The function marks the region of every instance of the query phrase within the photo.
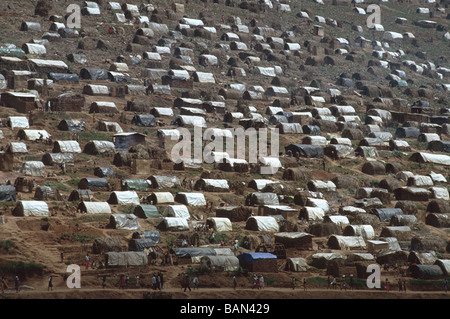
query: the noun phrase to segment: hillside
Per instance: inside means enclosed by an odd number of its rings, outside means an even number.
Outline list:
[[[112,2],[97,0],[99,15],[91,2],[81,2],[81,28],[65,28],[68,1],[9,1],[0,5],[0,94],[1,143],[0,180],[15,186],[13,200],[4,187],[0,209],[5,224],[0,224],[0,271],[10,286],[3,298],[20,299],[147,299],[153,274],[163,272],[169,299],[283,299],[388,298],[383,292],[368,289],[358,267],[375,262],[382,267],[381,280],[388,278],[395,292],[398,278],[408,280],[408,292],[392,298],[419,299],[446,299],[441,283],[448,272],[419,279],[413,271],[415,264],[435,266],[436,260],[449,260],[450,209],[448,194],[450,135],[450,109],[449,16],[448,1],[373,1],[223,1],[195,0],[175,2],[151,1],[151,5],[132,0],[114,6]],[[192,134],[195,128],[186,121],[197,115],[203,118],[205,129],[268,128],[271,144],[278,138],[279,154],[265,153],[280,160],[281,166],[272,175],[260,174],[264,163],[251,163],[253,144],[233,145],[232,159],[244,149],[245,169],[223,168],[218,162],[174,164],[170,154],[176,141],[161,137],[160,131],[186,126]],[[173,252],[183,241],[214,249],[233,248],[236,239],[240,247],[233,255],[265,250],[278,256],[275,262],[252,272],[241,266],[234,272],[211,271]],[[140,254],[157,252],[159,257],[139,266],[99,267],[107,251],[94,252],[96,239],[118,239],[121,252],[129,251],[137,232],[159,232],[160,240]],[[168,204],[181,204],[177,193],[203,193],[204,204],[186,204],[190,216],[187,230],[161,230],[159,222]],[[156,205],[158,217],[130,216],[122,218],[140,223],[136,229],[115,227],[111,217],[134,213],[137,203],[113,204],[112,192],[135,191],[140,205]],[[82,201],[71,197],[79,188],[92,188],[91,201],[109,204],[110,213],[82,213]],[[92,153],[93,141],[114,142],[119,132],[134,133],[131,142],[139,145],[119,150],[117,143],[102,154]],[[335,276],[341,283],[342,275],[355,277],[355,291],[343,291],[343,296],[327,290],[326,277]],[[81,266],[82,290],[66,288],[67,266],[73,263]],[[201,290],[188,294],[179,290],[181,274],[199,275]],[[366,24],[369,4],[380,5],[382,32],[369,29]],[[21,217],[19,203],[35,200],[46,204],[47,212]],[[200,230],[212,217],[229,217],[232,229],[210,232]],[[285,246],[274,239],[278,233],[308,234],[302,245]],[[253,229],[248,221],[272,215],[276,229]],[[333,247],[329,238],[352,237],[362,241],[364,246]],[[267,289],[250,295],[253,273],[264,274]],[[156,192],[169,192],[177,200],[167,203],[153,203],[149,196]],[[196,182],[207,179],[227,181],[228,188],[216,190]],[[26,135],[26,130],[45,130],[51,138],[51,144]],[[179,182],[164,188],[156,185],[157,176],[176,176]],[[63,120],[84,121],[82,130],[62,130]],[[290,258],[300,258],[307,263],[300,272],[288,268]],[[117,290],[121,274],[129,275],[132,289]],[[411,218],[382,219],[380,209],[396,212]],[[316,253],[337,254],[341,257],[314,264]],[[102,178],[107,187],[82,186],[85,179]],[[150,126],[136,125],[136,115],[153,115]],[[55,162],[26,170],[24,165],[52,158]],[[26,153],[13,152],[10,143],[19,142],[26,145]],[[369,226],[370,231],[349,235],[351,226]],[[192,153],[210,142],[192,138]],[[302,278],[308,278],[309,295],[300,295]],[[35,184],[31,192],[17,182],[23,177]],[[14,276],[20,275],[22,292],[14,294]],[[14,116],[29,120],[26,127],[12,125]],[[439,155],[439,161],[413,157],[422,153]],[[238,274],[239,290],[231,290],[231,274]],[[145,181],[147,189],[133,189],[131,180]],[[292,276],[298,280],[298,294],[290,291]],[[66,141],[80,150],[59,151]],[[54,291],[47,291],[47,277],[54,277]],[[48,186],[48,196],[37,197],[41,186]],[[164,254],[171,254],[172,265],[162,264]],[[274,183],[260,188],[252,186],[267,179]],[[90,268],[83,267],[86,254],[90,254]],[[387,39],[391,32],[402,35],[401,39]],[[161,115],[159,108],[172,111],[174,115]],[[393,249],[386,238],[393,238],[398,245]],[[34,11],[40,2],[49,10]],[[298,159],[293,145],[302,145]],[[103,276],[107,276],[105,290],[100,290]],[[386,244],[380,250],[372,240]],[[276,136],[275,129],[287,130]],[[360,146],[369,147],[363,155]]]

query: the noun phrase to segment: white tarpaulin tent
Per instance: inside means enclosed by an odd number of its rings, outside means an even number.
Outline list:
[[[174,198],[172,194],[169,192],[153,192],[149,196],[153,202],[153,204],[157,204],[172,203],[174,202]]]
[[[183,205],[169,205],[164,209],[163,214],[163,216],[166,217],[174,217],[187,219],[190,218],[190,214],[188,209],[187,206]]]
[[[46,130],[40,130],[26,129],[22,129],[24,130],[20,130],[18,134],[22,136],[25,139],[23,140],[33,141],[38,140],[41,138],[44,140],[50,137]]]
[[[232,224],[229,218],[221,217],[209,217],[207,220],[207,224],[211,223],[213,229],[218,232],[225,232],[232,231]]]
[[[255,179],[251,181],[250,181],[248,186],[258,191],[262,191],[267,185],[272,184],[278,184],[281,182],[267,179]]]
[[[10,116],[7,118],[7,122],[8,124],[11,128],[12,129],[20,128],[21,129],[29,128],[29,122],[27,118],[28,117],[20,116]]]
[[[184,231],[189,230],[189,226],[188,222],[186,218],[172,217],[162,217],[158,223],[157,228],[164,230],[173,231]]]
[[[350,223],[347,216],[335,215],[327,215],[326,217],[325,215],[323,221],[325,222],[329,222],[334,224],[342,226],[346,226],[350,224]]]
[[[307,205],[310,207],[317,207],[322,208],[325,213],[329,212],[330,208],[328,203],[327,200],[319,198],[315,198],[309,197],[307,199]]]
[[[140,228],[140,225],[137,218],[138,217],[133,214],[112,214],[110,217],[110,225],[115,229],[137,230]]]
[[[363,238],[364,237],[356,236],[349,236],[331,235],[328,240],[327,244],[329,249],[339,249],[343,250],[352,249],[366,249],[366,244]]]
[[[366,240],[371,240],[375,238],[375,233],[374,228],[370,225],[348,225],[344,230],[344,235],[350,234],[354,236],[360,236],[364,238]]]
[[[179,192],[175,197],[175,201],[182,203],[189,206],[205,206],[206,204],[206,200],[203,193],[195,193],[183,192]]]
[[[301,257],[297,257],[295,258],[287,258],[287,263],[286,268],[291,271],[298,272],[306,272],[307,270],[308,265],[306,259]]]
[[[83,211],[88,214],[112,214],[110,206],[108,202],[81,202],[79,205],[78,210],[79,208],[83,214]]]
[[[27,147],[25,143],[21,142],[9,142],[6,148],[7,152],[14,153],[28,153]]]
[[[323,209],[319,207],[311,207],[305,206],[301,209],[301,214],[299,215],[303,218],[304,218],[309,221],[322,221],[325,215],[325,213]]]
[[[236,271],[240,268],[239,259],[235,256],[202,256],[200,260],[200,264],[214,270],[218,271]]]
[[[140,203],[139,201],[139,197],[136,191],[113,191],[110,195],[108,201],[109,204],[134,204],[139,205]]]
[[[269,216],[252,216],[247,219],[246,223],[246,227],[247,229],[251,229],[259,231],[274,232],[279,232],[279,225],[275,217]]]
[[[411,161],[425,163],[430,163],[439,164],[447,166],[450,166],[450,156],[446,155],[438,154],[425,153],[421,152],[417,152],[417,153],[412,154],[410,158],[408,159]]]
[[[50,217],[49,210],[47,203],[43,201],[19,201],[13,210],[13,215],[18,216],[26,216],[45,217]]]
[[[55,153],[81,153],[82,151],[80,146],[78,142],[73,140],[69,140],[65,141],[56,141],[54,142],[53,151]]]
[[[41,161],[28,161],[23,163],[22,167],[20,168],[20,172],[28,176],[44,176],[45,174],[45,166],[43,162]]]

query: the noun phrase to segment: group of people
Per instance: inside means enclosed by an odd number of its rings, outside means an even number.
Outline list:
[[[163,288],[164,283],[163,274],[160,272],[159,271],[156,275],[155,272],[152,277],[152,289],[155,290],[162,290]]]
[[[259,275],[255,274],[253,276],[253,289],[264,289],[264,279],[263,275]]]
[[[182,273],[181,276],[181,289],[184,289],[184,292],[186,292],[188,288],[190,292],[191,290],[191,280],[189,274],[185,273]],[[194,286],[193,287],[194,290],[199,288],[199,281],[198,276],[195,276],[192,282]]]
[[[1,287],[1,294],[3,295],[5,291],[5,290],[9,288],[6,278],[3,276],[2,276],[0,285]],[[20,281],[18,276],[16,275],[14,279],[15,290],[17,294],[18,293],[20,292]]]

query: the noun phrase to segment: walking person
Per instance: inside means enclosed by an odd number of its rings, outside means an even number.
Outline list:
[[[349,281],[350,290],[353,290],[353,286],[354,282],[353,280],[353,276],[351,273]]]
[[[194,288],[193,286],[194,291],[195,289],[199,290],[198,289],[199,280],[197,276],[195,276],[193,280]]]
[[[48,291],[53,290],[53,279],[51,275],[48,280]]]
[[[264,289],[264,278],[262,274],[259,279],[260,289]]]
[[[106,276],[103,276],[102,283],[102,288],[105,289],[106,285]]]
[[[344,274],[342,277],[341,287],[340,290],[344,289],[345,291],[346,289],[346,279]]]
[[[389,292],[389,287],[390,283],[388,279],[389,278],[386,278],[385,283],[385,288],[386,292]]]
[[[123,275],[120,275],[119,284],[119,289],[125,289],[125,275],[121,274]]]
[[[303,280],[303,285],[304,291],[307,291],[307,282],[305,277]]]
[[[398,280],[398,287],[400,293],[403,289],[402,282],[401,278],[399,279]]]
[[[446,277],[444,280],[444,290],[447,294],[448,292],[448,281]]]
[[[186,289],[190,289],[188,290],[191,291],[190,282],[190,278],[188,274],[186,274],[185,279],[185,285],[184,292],[186,292]]]
[[[159,272],[160,284],[160,290],[162,290],[164,285],[164,281],[163,274]]]
[[[327,278],[327,290],[330,289],[331,289],[331,280],[329,275]]]
[[[85,259],[85,267],[87,271],[89,267],[89,261],[90,259],[89,254],[86,254]]]
[[[296,278],[294,277],[292,277],[292,289],[295,290],[296,280]]]
[[[403,289],[406,294],[407,287],[407,284],[405,278],[403,281]]]
[[[15,288],[17,294],[20,290],[20,281],[18,276],[15,276]]]
[[[155,290],[157,289],[157,279],[155,274],[153,274],[152,279],[152,289]]]
[[[237,280],[235,274],[233,277],[233,289],[236,289],[237,285]]]
[[[61,263],[65,262],[64,261],[64,254],[62,251],[60,254]]]

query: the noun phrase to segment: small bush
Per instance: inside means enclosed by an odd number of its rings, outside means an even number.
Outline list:
[[[41,265],[32,262],[30,263],[25,263],[20,261],[18,262],[0,263],[0,273],[7,275],[16,276],[16,275],[24,279],[30,277],[34,275],[42,275],[44,267]]]

